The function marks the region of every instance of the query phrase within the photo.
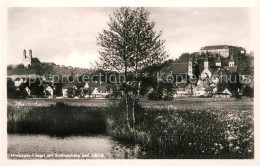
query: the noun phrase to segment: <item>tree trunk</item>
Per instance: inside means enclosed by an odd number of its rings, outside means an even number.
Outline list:
[[[132,126],[133,130],[135,130],[135,109],[136,97],[134,97],[133,102],[132,116],[133,125]]]
[[[132,128],[130,127],[129,116],[129,109],[128,102],[129,104],[128,100],[129,100],[128,96],[127,87],[125,87],[125,97],[126,111],[126,122],[128,129]]]

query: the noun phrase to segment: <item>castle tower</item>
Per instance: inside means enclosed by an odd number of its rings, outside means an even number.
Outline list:
[[[204,69],[208,69],[208,63],[209,63],[208,59],[208,55],[206,53],[206,57],[204,61]]]
[[[218,58],[216,62],[216,66],[222,67],[221,66],[221,60],[219,55]]]
[[[193,76],[192,69],[192,58],[189,59],[188,70],[188,74],[189,76]]]
[[[235,63],[234,60],[233,55],[232,53],[229,61],[229,67],[236,65],[233,63]]]

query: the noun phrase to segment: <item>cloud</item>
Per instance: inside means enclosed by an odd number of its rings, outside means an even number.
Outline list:
[[[53,57],[52,61],[55,62],[56,62],[56,64],[71,66],[76,67],[86,68],[90,68],[92,67],[91,64],[93,64],[100,59],[96,52],[87,52],[81,53],[78,51],[72,51],[64,58],[65,57],[61,55],[59,56]]]

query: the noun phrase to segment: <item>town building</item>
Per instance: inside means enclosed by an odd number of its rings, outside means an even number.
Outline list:
[[[192,76],[193,64],[192,57],[191,59],[190,57],[189,62],[176,63],[172,63],[172,64],[162,69],[161,72],[164,73],[178,75],[187,75]]]

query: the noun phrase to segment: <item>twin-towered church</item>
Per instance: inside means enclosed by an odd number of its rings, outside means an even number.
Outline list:
[[[28,67],[32,65],[32,51],[30,48],[29,52],[29,56],[26,55],[26,50],[23,50],[23,63],[24,67],[28,68]]]

